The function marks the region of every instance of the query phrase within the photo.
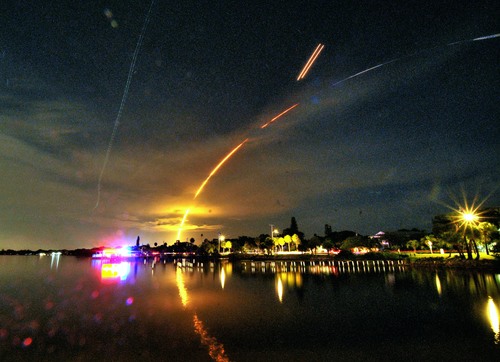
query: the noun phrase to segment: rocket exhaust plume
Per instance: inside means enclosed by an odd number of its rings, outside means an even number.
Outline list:
[[[230,151],[214,168],[198,189],[193,198],[193,200],[197,198],[204,188],[212,176],[216,174],[217,172],[229,158],[241,148],[250,138],[246,138],[246,139]],[[279,114],[277,115],[265,124],[261,126],[261,129],[266,128],[270,124],[290,111],[299,105],[299,103],[296,103]],[[177,240],[180,240],[180,236],[183,229],[183,226],[186,220],[188,214],[190,210],[187,209],[183,217],[178,230],[177,236]]]
[[[324,45],[320,43],[316,48],[305,65],[297,78],[297,82],[298,81],[304,78],[315,61],[323,49]]]
[[[195,200],[198,195],[199,195],[209,180],[218,170],[234,153],[238,151],[238,149],[242,147],[248,140],[248,138],[247,138],[224,157],[219,163],[212,171],[199,188],[196,193],[194,197]]]
[[[186,209],[185,213],[180,224],[178,231],[176,240],[180,240],[180,236],[182,231],[183,226],[188,215],[190,211],[190,209]]]
[[[272,123],[279,118],[285,114],[290,111],[294,108],[300,104],[298,103],[295,104],[282,112],[273,118],[268,122],[261,126],[261,129],[266,128],[268,125]]]
[[[201,193],[203,189],[210,179],[230,157],[240,149],[249,139],[247,138],[237,146],[230,151],[217,165],[211,172],[207,178],[206,178],[197,191],[193,199],[193,200],[197,198],[197,196]],[[179,226],[178,232],[177,235],[177,240],[180,240],[180,236],[183,229],[183,226],[189,213],[190,209],[187,209],[185,213]]]

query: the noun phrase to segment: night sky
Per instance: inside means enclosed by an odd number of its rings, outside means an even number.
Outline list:
[[[144,35],[140,37],[151,3],[147,1],[41,1],[6,0],[0,6],[0,248],[71,248],[134,243],[139,234],[143,243],[174,243],[185,210],[190,209],[180,240],[214,238],[220,232],[229,238],[269,233],[269,223],[281,229],[289,227],[292,215],[307,238],[324,232],[324,224],[330,224],[333,230],[353,230],[365,235],[404,228],[431,229],[432,216],[449,211],[445,205],[453,205],[453,198],[490,196],[485,206],[500,206],[499,100],[500,12],[499,1],[473,1],[407,0],[269,1],[262,5],[252,1],[154,1]],[[248,141],[215,173],[195,200],[193,195],[220,160],[248,137]],[[303,80],[295,80],[319,42],[326,45]],[[262,130],[260,126],[297,102],[298,106]],[[135,68],[130,71],[136,49]],[[128,80],[128,97],[123,97]]]

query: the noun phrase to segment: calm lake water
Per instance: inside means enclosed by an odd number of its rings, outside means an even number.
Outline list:
[[[0,360],[101,361],[163,360],[168,361],[354,361],[380,360],[439,361],[500,361],[500,274],[413,270],[400,265],[333,264],[240,262],[236,263],[197,263],[190,259],[177,262],[137,262],[107,263],[103,261],[60,256],[0,256]]]

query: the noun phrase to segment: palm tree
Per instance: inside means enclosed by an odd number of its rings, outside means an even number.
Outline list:
[[[487,255],[489,255],[489,250],[488,245],[490,241],[491,243],[491,236],[495,231],[496,233],[497,229],[495,225],[491,223],[487,222],[482,222],[480,223],[479,223],[477,228],[480,234],[483,245],[484,244]]]
[[[300,237],[296,234],[293,234],[292,236],[292,240],[295,245],[296,245],[296,249],[298,250],[298,247],[301,243]]]
[[[285,245],[285,241],[283,237],[279,237],[278,239],[278,243],[281,247],[281,248],[283,252],[283,246]]]
[[[284,241],[287,245],[288,247],[288,251],[290,251],[290,245],[292,241],[292,239],[290,235],[285,235],[284,237]]]
[[[413,239],[413,240],[408,241],[406,245],[408,248],[412,248],[415,254],[416,254],[416,250],[419,245],[419,242],[418,241]]]
[[[423,238],[422,240],[429,248],[432,255],[433,253],[433,252],[432,248],[434,244],[436,244],[437,239],[436,238],[435,236],[431,234],[432,235],[428,235]]]

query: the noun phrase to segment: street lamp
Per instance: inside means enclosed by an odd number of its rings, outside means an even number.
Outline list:
[[[271,234],[270,234],[272,241],[273,239],[275,234],[279,234],[279,231],[276,227],[275,229],[275,225],[271,224],[270,223],[271,230]]]
[[[218,248],[218,253],[220,254],[221,241],[222,243],[225,239],[225,236],[220,233],[219,232],[218,245],[219,243]]]
[[[278,229],[274,227],[276,226],[272,224],[270,224],[271,229],[271,233],[270,235],[272,243],[273,241],[273,247],[274,245],[274,235],[279,233]]]
[[[477,228],[480,216],[477,212],[477,208],[470,207],[460,208],[457,222],[459,223],[459,228],[463,227],[463,236],[468,255],[468,259],[472,259],[472,253],[473,251],[470,244],[467,240],[467,231],[469,228],[473,235],[473,230]],[[476,244],[473,238],[473,236],[471,235],[470,239],[475,247],[477,255],[477,259],[479,259],[479,252],[477,248]]]
[[[468,228],[474,229],[473,228],[477,227],[479,220],[480,216],[476,213],[476,210],[467,208],[465,209],[461,209],[459,212],[459,218],[460,226],[463,226],[465,230]]]

